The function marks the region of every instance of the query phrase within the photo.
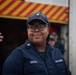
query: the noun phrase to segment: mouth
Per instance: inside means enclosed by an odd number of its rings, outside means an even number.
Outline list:
[[[41,35],[36,35],[38,34],[32,36],[37,39],[41,38]]]
[[[32,35],[34,36],[41,36],[41,34],[36,33],[34,34]]]
[[[34,37],[42,37],[39,35],[34,35]]]

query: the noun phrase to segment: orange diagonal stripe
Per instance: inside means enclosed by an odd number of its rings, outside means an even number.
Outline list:
[[[8,5],[11,1],[12,0],[7,1],[9,0],[7,0],[0,6],[0,10],[1,10]]]
[[[16,15],[28,5],[28,2],[24,3],[16,10],[12,13],[12,15]]]
[[[32,14],[41,10],[44,6],[43,4],[39,4],[39,5],[32,13]]]
[[[20,13],[20,16],[24,16],[25,15],[37,5],[34,3],[28,7],[21,15]]]
[[[10,5],[10,7],[2,13],[5,14],[7,14],[13,9],[21,2],[19,1],[17,2],[13,3],[15,4]]]
[[[52,8],[51,13],[50,11],[47,15],[48,19],[49,17],[50,19],[53,14],[59,7],[53,7],[53,10]]]
[[[53,19],[55,19],[63,12],[65,8],[63,8],[61,7],[55,14],[52,18]]]

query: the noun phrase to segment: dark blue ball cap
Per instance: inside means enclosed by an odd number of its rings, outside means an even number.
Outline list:
[[[55,41],[55,37],[52,35],[50,35],[49,40]]]
[[[53,32],[52,35],[55,36],[53,37],[58,36],[56,32]]]
[[[37,19],[42,21],[48,25],[49,27],[50,25],[50,23],[48,19],[44,14],[40,12],[36,12],[35,14],[30,15],[26,23],[27,25],[32,21]]]

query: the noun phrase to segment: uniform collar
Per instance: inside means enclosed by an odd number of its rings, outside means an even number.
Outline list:
[[[25,46],[27,48],[31,48],[33,44],[32,43],[29,39],[27,41],[26,39]]]
[[[25,46],[26,48],[30,48],[34,47],[33,43],[28,39],[27,41],[26,39]],[[46,49],[50,50],[49,51],[53,50],[53,47],[51,46],[50,45],[47,40],[46,45]]]

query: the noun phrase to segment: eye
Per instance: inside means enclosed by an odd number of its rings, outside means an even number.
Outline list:
[[[31,26],[29,27],[33,29],[36,27],[33,25]]]
[[[45,28],[47,26],[43,24],[40,24],[39,27],[41,29]]]
[[[27,25],[29,26],[27,27],[32,29],[36,27],[33,25]]]

